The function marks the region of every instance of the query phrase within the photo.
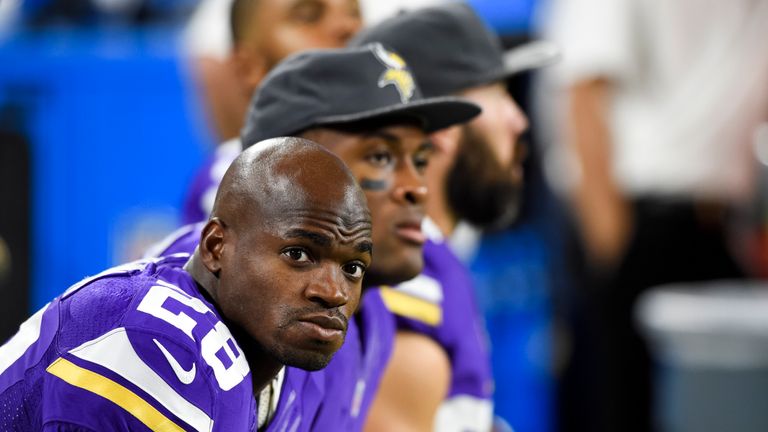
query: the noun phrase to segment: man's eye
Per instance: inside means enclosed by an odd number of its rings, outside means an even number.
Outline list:
[[[306,262],[310,262],[310,258],[308,253],[304,249],[296,248],[291,248],[284,251],[283,254],[292,260],[298,262],[302,263]]]
[[[383,151],[380,151],[369,154],[367,158],[369,162],[375,166],[380,167],[385,167],[391,164],[393,159],[391,153]]]
[[[428,166],[429,161],[429,157],[428,156],[418,155],[420,156],[415,156],[413,159],[414,166],[415,166],[417,170],[422,171]]]
[[[351,263],[344,266],[343,269],[350,277],[355,278],[360,278],[364,275],[365,270],[364,266],[358,263]]]
[[[320,21],[325,10],[321,4],[314,2],[305,2],[292,11],[292,18],[298,22],[312,24]]]

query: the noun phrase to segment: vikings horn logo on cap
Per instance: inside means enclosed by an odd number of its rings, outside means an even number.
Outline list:
[[[414,80],[411,74],[408,70],[405,61],[397,54],[387,50],[380,44],[375,44],[373,52],[381,63],[387,68],[378,80],[378,86],[382,88],[390,84],[394,85],[398,92],[402,103],[408,103],[413,94],[415,89]]]

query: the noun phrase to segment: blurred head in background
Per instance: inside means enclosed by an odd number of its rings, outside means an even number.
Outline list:
[[[342,47],[360,29],[362,21],[357,0],[233,0],[230,17],[233,40],[233,57],[246,92],[250,95],[267,72],[281,60],[290,54],[312,48],[331,48]]]
[[[254,90],[272,67],[285,57],[296,52],[314,48],[332,48],[341,47],[358,31],[362,24],[357,0],[203,0],[189,25],[187,32],[187,44],[193,58],[193,67],[198,78],[217,139],[221,141],[235,137],[239,134],[250,98]]]
[[[516,218],[522,181],[522,157],[524,153],[519,140],[528,128],[528,119],[507,91],[506,79],[513,74],[551,61],[554,55],[549,46],[525,46],[505,55],[497,37],[467,4],[449,3],[402,14],[363,31],[353,40],[353,44],[380,42],[400,52],[411,67],[426,96],[456,95],[465,97],[482,107],[482,113],[467,124],[447,129],[432,135],[437,150],[428,171],[431,194],[427,212],[445,234],[450,234],[461,219],[481,228],[504,228]]]

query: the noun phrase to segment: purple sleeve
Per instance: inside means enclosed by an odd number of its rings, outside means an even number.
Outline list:
[[[396,287],[382,290],[382,296],[388,308],[395,316],[398,329],[420,333],[431,338],[441,345],[451,360],[452,374],[449,396],[461,394],[490,399],[492,392],[492,379],[487,339],[485,335],[483,319],[476,306],[474,287],[467,270],[445,244],[428,242],[424,248],[425,268],[421,275]]]
[[[207,220],[211,212],[218,187],[227,169],[232,162],[240,153],[242,148],[239,140],[231,140],[220,145],[215,152],[198,171],[188,192],[183,205],[182,223],[189,224]]]
[[[198,222],[207,219],[209,212],[206,205],[206,196],[210,194],[211,187],[218,188],[218,183],[214,184],[211,179],[210,169],[214,159],[210,158],[196,174],[184,200],[181,219],[183,224],[189,224]]]

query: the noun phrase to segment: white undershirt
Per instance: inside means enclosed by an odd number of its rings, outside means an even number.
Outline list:
[[[285,371],[285,367],[283,367],[264,389],[260,393],[258,399],[257,427],[259,431],[263,430],[273,418],[276,411],[284,379]]]

